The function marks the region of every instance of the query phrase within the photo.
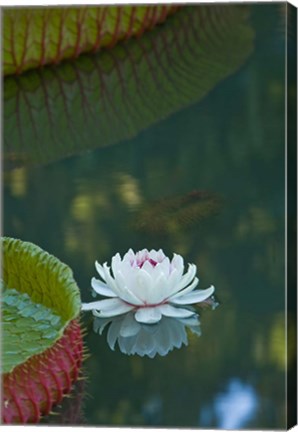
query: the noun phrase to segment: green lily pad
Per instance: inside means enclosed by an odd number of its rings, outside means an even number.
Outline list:
[[[247,8],[237,5],[212,7],[200,5],[184,7],[160,26],[138,38],[116,46],[111,50],[104,50],[97,55],[83,55],[73,62],[65,62],[54,68],[47,67],[39,71],[32,70],[20,76],[10,76],[5,79],[3,88],[4,98],[3,121],[5,125],[3,143],[4,170],[8,170],[15,167],[45,164],[76,154],[122,142],[132,138],[148,127],[201,100],[219,83],[238,70],[252,53],[254,45],[254,30],[250,24]],[[4,36],[6,18],[4,14]]]
[[[71,320],[78,316],[81,306],[80,293],[73,276],[71,269],[56,258],[35,245],[31,243],[9,238],[2,238],[3,262],[2,305],[2,373],[10,372],[18,365],[24,362],[33,355],[40,354],[55,343],[62,335],[65,328]]]
[[[108,47],[121,40],[149,29],[159,22],[163,21],[166,15],[176,8],[172,5],[149,5],[117,6],[107,5],[109,6],[55,7],[29,7],[7,8],[3,11],[3,64],[4,74],[20,73],[25,70],[51,63],[56,63],[66,58],[75,58],[82,52],[94,51],[101,47]]]

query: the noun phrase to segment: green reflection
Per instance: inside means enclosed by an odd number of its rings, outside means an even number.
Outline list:
[[[4,136],[4,159],[6,167],[27,164],[44,163],[94,148],[106,146],[134,136],[140,131],[170,114],[203,98],[216,84],[239,68],[253,50],[253,31],[247,22],[248,11],[246,7],[218,5],[216,6],[186,7],[179,11],[160,27],[144,35],[140,39],[128,41],[98,55],[82,56],[77,61],[65,63],[58,67],[49,67],[28,73],[20,77],[8,77],[4,84]]]

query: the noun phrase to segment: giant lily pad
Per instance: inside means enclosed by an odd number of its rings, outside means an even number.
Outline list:
[[[12,8],[6,8],[3,12],[3,33],[4,37],[3,50],[3,68],[5,74],[18,73],[28,69],[50,63],[56,63],[66,58],[77,57],[81,52],[94,51],[102,47],[112,46],[119,40],[140,34],[144,31],[151,28],[156,24],[164,20],[168,13],[176,9],[177,5],[156,5],[152,6],[132,5],[133,6],[61,7],[42,7],[32,8],[28,7]]]
[[[3,338],[2,373],[10,372],[18,365],[24,362],[33,355],[41,353],[54,344],[62,335],[66,326],[79,314],[81,302],[79,290],[74,280],[71,269],[56,258],[32,243],[10,238],[2,238],[3,255],[2,320]]]
[[[31,71],[19,77],[11,76],[6,78],[4,84],[4,167],[46,163],[88,150],[113,144],[133,137],[149,126],[200,100],[221,81],[239,69],[253,50],[254,32],[248,21],[248,7],[240,5],[201,5],[182,8],[166,21],[164,25],[144,34],[141,38],[132,40],[95,55],[83,55],[75,61],[63,63],[57,67],[48,67],[40,71]]]

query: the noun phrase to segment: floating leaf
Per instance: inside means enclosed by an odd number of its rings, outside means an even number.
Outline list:
[[[254,33],[247,20],[248,8],[242,5],[201,5],[182,8],[161,26],[144,34],[141,38],[132,40],[95,55],[83,55],[77,61],[64,63],[56,67],[48,67],[38,71],[31,71],[19,77],[8,77],[4,83],[4,168],[17,165],[46,163],[84,151],[113,144],[132,137],[145,128],[179,110],[202,99],[219,82],[236,71],[252,53]]]
[[[4,37],[3,56],[4,74],[20,73],[30,68],[41,66],[50,63],[57,63],[66,58],[76,58],[81,52],[95,51],[102,47],[112,47],[120,40],[129,38],[133,35],[139,35],[144,31],[150,29],[158,23],[163,21],[169,13],[175,10],[177,6],[169,5],[139,6],[133,6],[65,7],[40,7],[30,8],[26,7],[10,8],[3,9],[3,33]]]
[[[3,395],[2,418],[4,423],[12,424],[21,423],[35,423],[39,421],[41,416],[49,414],[55,404],[61,403],[65,394],[70,392],[74,381],[78,378],[82,360],[83,345],[80,325],[76,319],[70,322],[65,329],[62,337],[52,346],[41,353],[36,355],[32,352],[32,356],[25,362],[15,367],[12,372],[3,375]],[[17,360],[20,355],[11,353],[10,360],[15,356]],[[8,342],[5,346],[9,348]]]
[[[78,316],[81,304],[79,290],[72,276],[72,271],[56,258],[31,243],[4,237],[2,241],[3,255],[2,313],[3,341],[2,369],[4,373],[10,372],[18,365],[23,363],[32,356],[43,352],[50,347],[60,338],[69,322]]]

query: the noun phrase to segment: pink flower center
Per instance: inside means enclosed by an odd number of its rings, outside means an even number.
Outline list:
[[[137,265],[139,268],[143,268],[142,267],[147,260],[154,268],[158,263],[158,262],[150,258],[146,258],[146,259],[138,261],[137,260]]]

